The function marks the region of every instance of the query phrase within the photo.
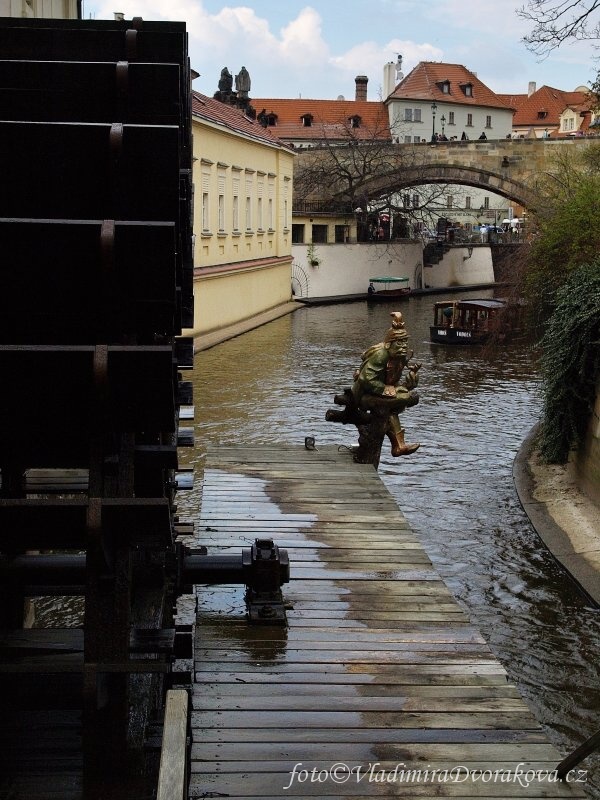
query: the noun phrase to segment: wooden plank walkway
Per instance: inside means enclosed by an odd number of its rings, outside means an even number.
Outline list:
[[[509,798],[584,797],[580,787],[535,779],[531,785],[515,770],[553,770],[561,759],[500,665],[441,580],[393,499],[372,467],[354,464],[349,454],[330,446],[309,452],[300,446],[250,447],[211,450],[207,457],[197,541],[213,552],[236,552],[259,536],[270,536],[291,555],[291,583],[284,587],[289,627],[249,627],[244,620],[243,587],[198,587],[199,613],[196,674],[192,717],[193,737],[190,797],[268,798],[299,797],[400,797]],[[454,781],[426,778],[424,770],[459,768]],[[503,771],[495,780],[466,778],[466,769]],[[335,763],[355,769],[349,779],[341,766],[338,783],[329,771]],[[401,772],[422,769],[420,777]]]

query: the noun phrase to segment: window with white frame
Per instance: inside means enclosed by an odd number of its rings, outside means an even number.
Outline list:
[[[225,229],[225,172],[219,172],[218,177],[218,230],[222,233]]]
[[[232,222],[233,230],[239,232],[239,195],[234,195],[232,199]]]
[[[449,111],[448,114],[448,124],[450,125],[454,125],[455,123],[455,112],[453,111]]]
[[[240,186],[240,177],[235,175],[232,177],[232,227],[234,231],[240,231],[240,210],[239,206]]]
[[[269,176],[267,191],[268,191],[268,226],[269,230],[274,230],[275,227],[274,222],[274,203],[275,187],[273,178]]]
[[[283,183],[283,225],[285,231],[289,228],[288,204],[289,198],[290,178],[285,177]]]
[[[490,199],[489,197],[485,197],[484,199],[484,203],[483,204],[485,209],[489,209],[490,205]]]
[[[486,115],[486,120],[485,127],[487,128],[491,128],[492,126],[492,119],[491,115]]]
[[[202,231],[206,232],[210,230],[210,218],[209,214],[210,210],[209,206],[210,200],[210,178],[211,176],[209,167],[203,167],[202,172]]]
[[[473,125],[473,117],[472,113],[468,113],[467,116],[467,120],[466,125],[470,127],[474,126]]]
[[[218,194],[218,228],[219,232],[223,232],[225,229],[225,199],[223,194]]]
[[[252,200],[250,196],[246,196],[245,203],[245,228],[247,232],[252,231]]]
[[[412,122],[413,116],[413,110],[410,108],[405,108],[404,111],[404,121],[407,122]]]
[[[253,191],[254,185],[252,176],[247,174],[245,181],[245,227],[246,231],[252,231],[252,209]]]
[[[421,122],[421,109],[414,109],[413,118],[415,123],[416,122]]]
[[[411,143],[412,139],[412,137],[408,135],[405,135],[404,138],[404,143]]]
[[[257,227],[260,231],[264,229],[263,211],[264,182],[264,178],[260,175],[257,180]]]
[[[471,209],[471,198],[470,196],[466,196],[465,199],[465,208],[467,209]]]
[[[209,196],[208,192],[202,192],[202,229],[204,233],[210,230],[209,205]]]

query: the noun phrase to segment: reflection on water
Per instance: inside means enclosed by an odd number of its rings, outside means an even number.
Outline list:
[[[590,607],[541,544],[521,508],[512,482],[512,463],[519,446],[539,416],[538,378],[534,360],[526,345],[452,348],[428,343],[432,298],[403,300],[402,306],[417,361],[421,361],[420,404],[403,415],[409,441],[421,441],[421,449],[413,457],[398,460],[384,452],[379,472],[456,598],[462,603],[561,750],[565,753],[600,728],[600,695],[597,656],[600,639],[600,615]],[[306,435],[313,435],[318,444],[355,444],[356,434],[352,428],[325,422],[324,416],[335,394],[348,385],[363,349],[383,338],[392,306],[355,303],[303,309],[196,356],[194,375],[196,410],[196,446],[191,459],[198,469],[198,485],[207,445],[286,442],[302,445]],[[178,500],[183,517],[193,517],[199,501],[199,489]],[[600,799],[600,781],[595,776],[598,759],[593,757],[583,764],[592,771],[589,795]],[[480,292],[464,296],[485,296]]]

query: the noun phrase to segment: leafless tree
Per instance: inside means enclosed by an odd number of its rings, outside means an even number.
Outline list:
[[[528,0],[527,4],[516,11],[519,16],[533,23],[533,28],[524,40],[530,50],[540,56],[546,56],[569,40],[583,40],[600,41],[600,0]]]
[[[294,184],[295,206],[312,203],[315,210],[340,210],[367,213],[385,211],[393,215],[400,214],[411,223],[430,224],[431,212],[439,216],[441,208],[450,211],[444,202],[449,193],[458,199],[462,191],[453,185],[429,183],[425,170],[419,168],[427,162],[425,144],[399,145],[399,131],[391,130],[387,117],[383,115],[369,127],[356,127],[351,120],[342,119],[335,125],[313,122],[315,136],[312,146],[301,151],[295,165]],[[410,173],[410,184],[405,184],[405,176]]]

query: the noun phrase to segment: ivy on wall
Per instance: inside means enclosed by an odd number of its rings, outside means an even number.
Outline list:
[[[584,437],[594,404],[596,382],[600,372],[600,257],[574,270],[556,293],[554,309],[549,319],[541,342],[542,346],[541,368],[543,385],[543,399],[542,426],[539,444],[541,457],[550,463],[563,463],[567,460],[570,449],[579,445]]]

